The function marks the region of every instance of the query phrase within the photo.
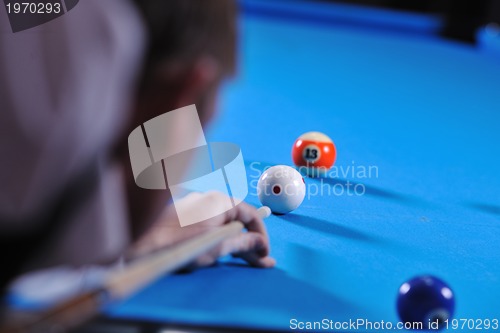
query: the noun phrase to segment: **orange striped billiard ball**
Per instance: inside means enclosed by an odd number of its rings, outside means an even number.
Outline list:
[[[308,132],[301,135],[295,142],[292,148],[292,157],[294,164],[298,167],[300,171],[305,171],[308,176],[320,176],[325,174],[334,164],[336,157],[336,148],[332,140],[326,135],[320,132]]]

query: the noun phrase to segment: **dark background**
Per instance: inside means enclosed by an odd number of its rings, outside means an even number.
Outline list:
[[[475,43],[475,34],[477,29],[481,26],[491,23],[500,24],[500,1],[496,0],[324,0],[323,1],[330,2],[369,6],[390,9],[409,11],[441,16],[444,20],[444,27],[441,33],[444,37],[469,43]]]

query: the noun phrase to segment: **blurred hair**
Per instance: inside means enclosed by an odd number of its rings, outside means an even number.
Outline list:
[[[143,15],[149,37],[149,45],[146,55],[140,84],[140,88],[145,88],[155,76],[160,66],[170,65],[180,67],[187,66],[201,56],[206,55],[210,56],[215,60],[222,71],[222,75],[229,75],[234,72],[236,61],[236,3],[232,0],[218,0],[214,1],[200,0],[133,0]]]

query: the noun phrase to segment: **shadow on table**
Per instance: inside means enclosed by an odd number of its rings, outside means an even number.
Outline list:
[[[413,198],[407,195],[402,194],[392,191],[387,190],[377,187],[354,181],[338,178],[322,177],[324,178],[310,178],[312,181],[323,182],[332,186],[340,186],[343,188],[353,187],[358,186],[362,186],[364,189],[364,194],[368,195],[401,202],[402,203],[416,203],[419,201],[417,198]]]
[[[500,206],[496,205],[479,203],[471,202],[467,202],[469,203],[465,203],[465,206],[482,212],[498,216],[500,216]]]
[[[323,285],[319,284],[316,275],[316,281],[311,274],[315,271],[310,269],[312,257],[309,255],[304,257],[296,256],[294,265],[285,271],[281,268],[265,269],[253,268],[244,263],[236,262],[228,262],[220,264],[215,268],[225,270],[232,269],[226,273],[231,275],[231,283],[228,287],[226,280],[226,287],[237,290],[243,306],[251,308],[258,307],[260,312],[264,306],[272,311],[290,315],[299,313],[306,318],[312,318],[320,315],[348,313],[353,313],[358,308],[349,301],[335,295],[335,287],[331,283]],[[324,261],[318,262],[314,266],[320,267],[324,271],[326,266]],[[297,270],[301,272],[300,276],[296,274]],[[240,290],[243,284],[246,290]],[[266,304],[262,304],[264,299]]]
[[[338,236],[355,240],[363,241],[368,242],[378,242],[381,240],[369,234],[355,229],[337,224],[333,222],[309,216],[304,216],[293,213],[282,215],[275,215],[279,218],[285,220],[290,223],[306,228],[316,231],[334,236]]]
[[[308,180],[313,182],[320,183],[322,182],[332,187],[336,186],[340,186],[344,189],[357,186],[362,186],[366,195],[394,201],[404,204],[427,204],[423,200],[418,198],[374,186],[351,180],[341,178],[321,177],[307,177]],[[256,178],[255,172],[257,171],[261,174],[268,168],[275,165],[268,162],[256,161],[245,161],[245,166],[252,171],[249,175],[250,178]]]
[[[349,301],[337,296],[330,282],[329,290],[324,289],[313,280],[307,280],[294,277],[292,273],[279,268],[267,269],[253,268],[243,263],[235,262],[225,262],[209,268],[197,270],[189,274],[166,276],[128,300],[110,309],[106,314],[116,317],[131,317],[149,320],[171,321],[210,325],[219,325],[239,327],[288,328],[290,319],[299,316],[304,320],[314,320],[333,316],[344,318],[363,311]],[[300,270],[300,266],[296,266],[295,270]]]

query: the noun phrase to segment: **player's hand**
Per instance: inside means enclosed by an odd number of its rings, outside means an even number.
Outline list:
[[[252,266],[266,268],[275,266],[275,260],[269,256],[270,248],[269,240],[265,226],[256,209],[245,203],[240,203],[235,207],[215,217],[193,225],[181,227],[174,208],[171,204],[162,216],[142,238],[136,243],[131,252],[132,257],[141,256],[173,245],[200,234],[205,233],[209,230],[237,220],[243,223],[248,231],[226,240],[213,249],[196,259],[190,267],[205,266],[213,264],[218,257],[230,254],[242,258]],[[194,210],[221,207],[227,202],[227,196],[217,192],[211,192],[206,194],[192,193],[182,200],[187,200]]]

